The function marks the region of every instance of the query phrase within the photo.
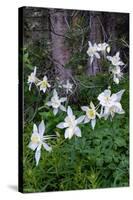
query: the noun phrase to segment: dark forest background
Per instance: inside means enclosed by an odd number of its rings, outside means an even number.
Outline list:
[[[91,41],[93,43],[107,42],[111,47],[111,55],[113,55],[119,50],[123,62],[127,64],[126,73],[128,70],[128,63],[129,57],[128,53],[129,49],[129,14],[121,13],[98,12],[94,11],[89,11],[69,10],[57,9],[37,8],[25,7],[23,16],[24,28],[24,43],[25,47],[30,48],[31,46],[30,56],[34,55],[33,65],[38,65],[42,67],[42,68],[46,68],[50,71],[54,70],[54,74],[60,78],[64,80],[70,78],[74,74],[81,74],[82,72],[88,75],[93,75],[107,71],[106,63],[101,63],[97,60],[95,60],[93,65],[90,66],[86,52],[88,48],[88,41]],[[40,55],[41,59],[38,59]]]

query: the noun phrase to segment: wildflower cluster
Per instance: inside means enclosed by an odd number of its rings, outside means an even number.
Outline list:
[[[122,71],[121,66],[124,66],[124,64],[120,59],[120,52],[117,52],[116,55],[112,56],[106,55],[110,53],[110,49],[111,49],[109,45],[110,44],[105,43],[101,43],[97,44],[95,42],[93,46],[89,40],[88,44],[89,42],[89,47],[87,51],[88,56],[89,54],[90,60],[90,64],[94,63],[93,62],[94,58],[100,59],[102,55],[103,55],[105,59],[106,59],[111,62],[110,63],[109,72],[111,72],[113,76],[113,79],[114,83],[119,84],[119,82],[123,75]],[[100,54],[101,52],[101,56]]]
[[[53,114],[56,115],[60,112],[66,112],[66,116],[63,121],[55,126],[60,129],[65,129],[64,134],[65,139],[71,139],[73,136],[82,137],[81,129],[80,128],[80,124],[84,124],[90,123],[93,130],[95,128],[97,120],[103,118],[106,120],[110,117],[111,121],[116,114],[124,114],[124,111],[120,102],[123,94],[125,90],[120,90],[119,92],[112,94],[110,88],[105,89],[103,92],[98,95],[97,100],[99,101],[98,105],[94,105],[92,101],[87,105],[81,106],[81,112],[85,112],[81,116],[77,118],[68,102],[67,95],[70,91],[71,93],[74,85],[67,80],[66,84],[60,83],[58,87],[66,89],[66,97],[60,97],[55,88],[53,91],[53,95],[50,100],[45,104],[53,109]],[[89,40],[89,47],[87,53],[90,58],[90,64],[92,64],[95,57],[99,60],[101,56],[100,53],[106,58],[110,61],[109,71],[112,72],[114,82],[118,84],[120,79],[122,76],[121,68],[124,64],[120,59],[118,51],[113,57],[107,55],[110,51],[110,46],[106,43],[101,43],[92,45]],[[50,135],[44,136],[45,128],[44,120],[37,127],[35,123],[33,126],[33,131],[31,136],[31,140],[29,144],[29,148],[35,151],[35,155],[36,165],[38,165],[41,155],[41,148],[43,147],[46,151],[51,152],[53,148],[47,144],[46,141],[56,137],[55,135]],[[31,90],[32,84],[35,84],[45,94],[48,88],[52,86],[49,84],[47,76],[44,76],[42,81],[36,77],[36,72],[37,68],[35,66],[34,71],[28,77],[29,90]],[[69,106],[65,107],[65,102],[67,102]]]

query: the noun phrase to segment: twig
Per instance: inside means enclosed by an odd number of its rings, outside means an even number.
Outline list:
[[[98,15],[97,18],[102,28],[104,39],[105,42],[107,38],[108,38],[103,25],[102,24],[102,23],[100,19]]]

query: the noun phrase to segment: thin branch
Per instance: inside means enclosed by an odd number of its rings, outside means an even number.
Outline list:
[[[97,18],[101,26],[104,38],[104,41],[108,38],[106,32],[102,23],[98,15]]]

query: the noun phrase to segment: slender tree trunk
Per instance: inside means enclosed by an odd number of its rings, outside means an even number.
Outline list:
[[[90,30],[89,34],[88,41],[91,41],[92,44],[96,43],[100,43],[102,40],[102,33],[100,21],[100,17],[101,13],[99,12],[95,12],[91,11],[90,14]],[[95,75],[101,71],[101,65],[100,67],[99,60],[96,58],[95,57],[92,64],[90,64],[90,59],[88,59],[87,70],[87,74],[90,75]]]
[[[112,41],[112,43],[111,48],[112,46],[111,50],[112,54],[116,54],[115,53],[117,49],[116,44],[117,35],[116,26],[116,15],[113,13],[108,13],[110,14],[106,15],[107,19],[106,17],[106,30],[108,37],[108,39]]]
[[[66,17],[67,19],[67,12],[62,10],[51,9],[50,12],[50,24],[51,36],[52,52],[53,62],[55,69],[55,73],[56,75],[59,79],[64,81],[70,78],[71,74],[71,70],[64,68],[65,64],[67,64],[69,60],[70,54],[69,50],[67,47],[65,39],[65,35],[68,27],[67,26]]]

